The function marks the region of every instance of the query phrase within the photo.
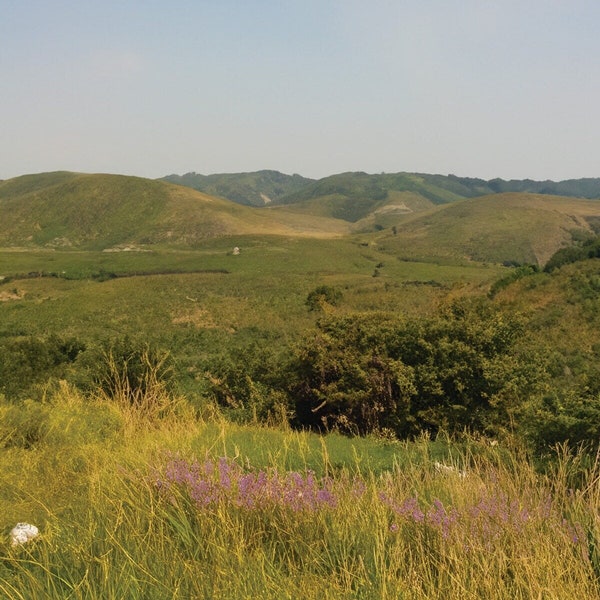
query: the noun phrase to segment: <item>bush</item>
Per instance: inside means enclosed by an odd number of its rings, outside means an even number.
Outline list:
[[[587,259],[600,257],[600,236],[587,239],[582,244],[559,249],[548,261],[544,267],[544,271],[549,273],[565,265]]]
[[[323,285],[316,288],[308,294],[305,304],[307,305],[310,311],[323,311],[326,306],[337,306],[340,302],[342,298],[342,292],[335,288],[327,285]]]
[[[491,287],[489,293],[489,297],[492,298],[501,290],[507,287],[512,283],[523,278],[534,274],[539,273],[539,267],[536,265],[522,265],[516,267],[510,274],[494,282]]]
[[[527,396],[538,384],[535,364],[521,359],[511,352],[523,325],[515,315],[502,313],[481,302],[462,301],[451,305],[439,315],[417,321],[384,315],[356,315],[321,320],[317,325],[317,331],[305,338],[298,348],[291,367],[290,393],[295,402],[296,426],[317,429],[336,427],[347,432],[362,434],[388,427],[401,437],[411,436],[426,430],[434,434],[442,429],[451,433],[466,430],[495,434],[510,423],[511,415],[521,394]]]
[[[170,353],[156,348],[145,342],[137,342],[126,336],[106,343],[86,357],[86,362],[91,374],[92,390],[127,407],[129,407],[150,417],[159,416],[167,410],[170,402],[170,393],[174,379],[174,367]]]
[[[18,339],[11,339],[3,341],[0,345],[0,392],[4,394],[10,399],[18,399],[30,394],[35,386],[46,381],[51,377],[65,377],[70,368],[84,348],[84,344],[75,338],[65,338],[55,335],[51,335],[45,338],[29,337]]]
[[[560,444],[567,444],[573,447],[582,445],[591,450],[597,450],[600,444],[600,395],[588,395],[572,390],[568,392],[548,394],[527,403],[520,412],[519,419],[519,427],[521,434],[538,453],[546,453]]]
[[[213,358],[206,367],[206,374],[209,385],[209,392],[220,406],[228,410],[228,414],[233,420],[245,422],[254,421],[264,422],[281,421],[289,411],[288,401],[285,391],[287,359],[273,349],[273,340],[268,337],[251,341],[246,341],[240,346],[231,348],[229,352]]]

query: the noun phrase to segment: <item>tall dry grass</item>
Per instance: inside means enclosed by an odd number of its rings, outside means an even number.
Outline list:
[[[0,520],[4,534],[18,520],[35,520],[41,531],[40,538],[22,547],[10,547],[6,536],[0,547],[0,596],[13,599],[234,598],[513,599],[591,599],[600,597],[600,464],[581,453],[558,452],[553,468],[541,475],[526,455],[514,449],[485,446],[474,441],[453,447],[452,460],[439,461],[427,456],[433,445],[429,441],[389,444],[397,456],[385,468],[369,469],[359,459],[340,463],[327,439],[322,439],[320,455],[316,458],[313,436],[297,432],[235,426],[217,417],[205,421],[181,409],[159,419],[152,411],[131,421],[130,405],[88,398],[62,385],[37,414],[37,435],[26,448],[14,431],[19,419],[2,403]],[[373,453],[382,442],[371,440]],[[268,452],[254,452],[263,443]]]

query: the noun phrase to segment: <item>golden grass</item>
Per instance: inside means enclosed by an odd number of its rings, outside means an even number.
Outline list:
[[[291,453],[310,469],[313,465],[308,434],[265,428],[232,426],[208,408],[203,419],[178,402],[167,415],[160,418],[152,411],[135,410],[123,403],[85,397],[62,383],[42,405],[41,424],[37,441],[28,448],[7,444],[10,435],[4,417],[0,458],[0,529],[5,535],[17,520],[33,522],[40,526],[41,538],[24,547],[12,548],[0,542],[0,595],[11,599],[40,598],[343,598],[464,600],[469,598],[510,599],[591,599],[599,597],[600,553],[600,464],[583,465],[583,455],[559,454],[553,471],[540,475],[522,452],[471,441],[441,465],[428,457],[430,443],[425,439],[412,443],[396,443],[398,462],[379,473],[336,466],[328,440],[323,437],[320,461],[331,479],[316,478],[316,485],[329,485],[337,501],[296,511],[277,498],[263,507],[246,508],[235,500],[242,492],[219,479],[219,463],[234,478],[257,472],[255,450],[262,440],[271,444],[267,464],[258,467],[270,477],[284,477]],[[217,467],[212,484],[221,490],[220,500],[198,505],[189,494],[196,477],[165,479],[168,463],[176,457],[181,474],[194,461],[208,461]],[[3,417],[11,407],[3,403]]]

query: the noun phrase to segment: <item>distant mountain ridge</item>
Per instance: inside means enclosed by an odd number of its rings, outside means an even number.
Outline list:
[[[361,172],[340,173],[317,180],[313,180],[296,175],[286,175],[276,171],[259,171],[252,173],[201,175],[194,173],[183,175],[170,175],[161,179],[231,200],[237,203],[255,206],[275,205],[285,205],[299,212],[317,214],[344,220],[355,223],[375,212],[395,207],[412,212],[417,204],[419,210],[432,206],[485,195],[515,192],[590,199],[600,198],[600,178],[585,178],[560,181],[506,180],[498,178],[489,180],[451,175],[412,173],[407,172],[372,174]]]
[[[204,175],[192,172],[181,175],[174,174],[161,178],[161,180],[176,184],[185,186],[210,195],[222,197],[243,205],[254,206],[263,206],[272,202],[277,202],[287,195],[298,191],[314,181],[296,174],[288,175],[272,170],[262,170],[255,172],[245,173]]]

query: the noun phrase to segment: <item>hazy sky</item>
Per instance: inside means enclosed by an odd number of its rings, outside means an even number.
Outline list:
[[[57,170],[122,173],[151,177],[188,172],[211,173],[274,169],[316,178],[344,171],[390,172],[413,171],[479,177],[558,179],[600,176],[600,0],[236,0],[0,0],[0,180],[27,173]]]

